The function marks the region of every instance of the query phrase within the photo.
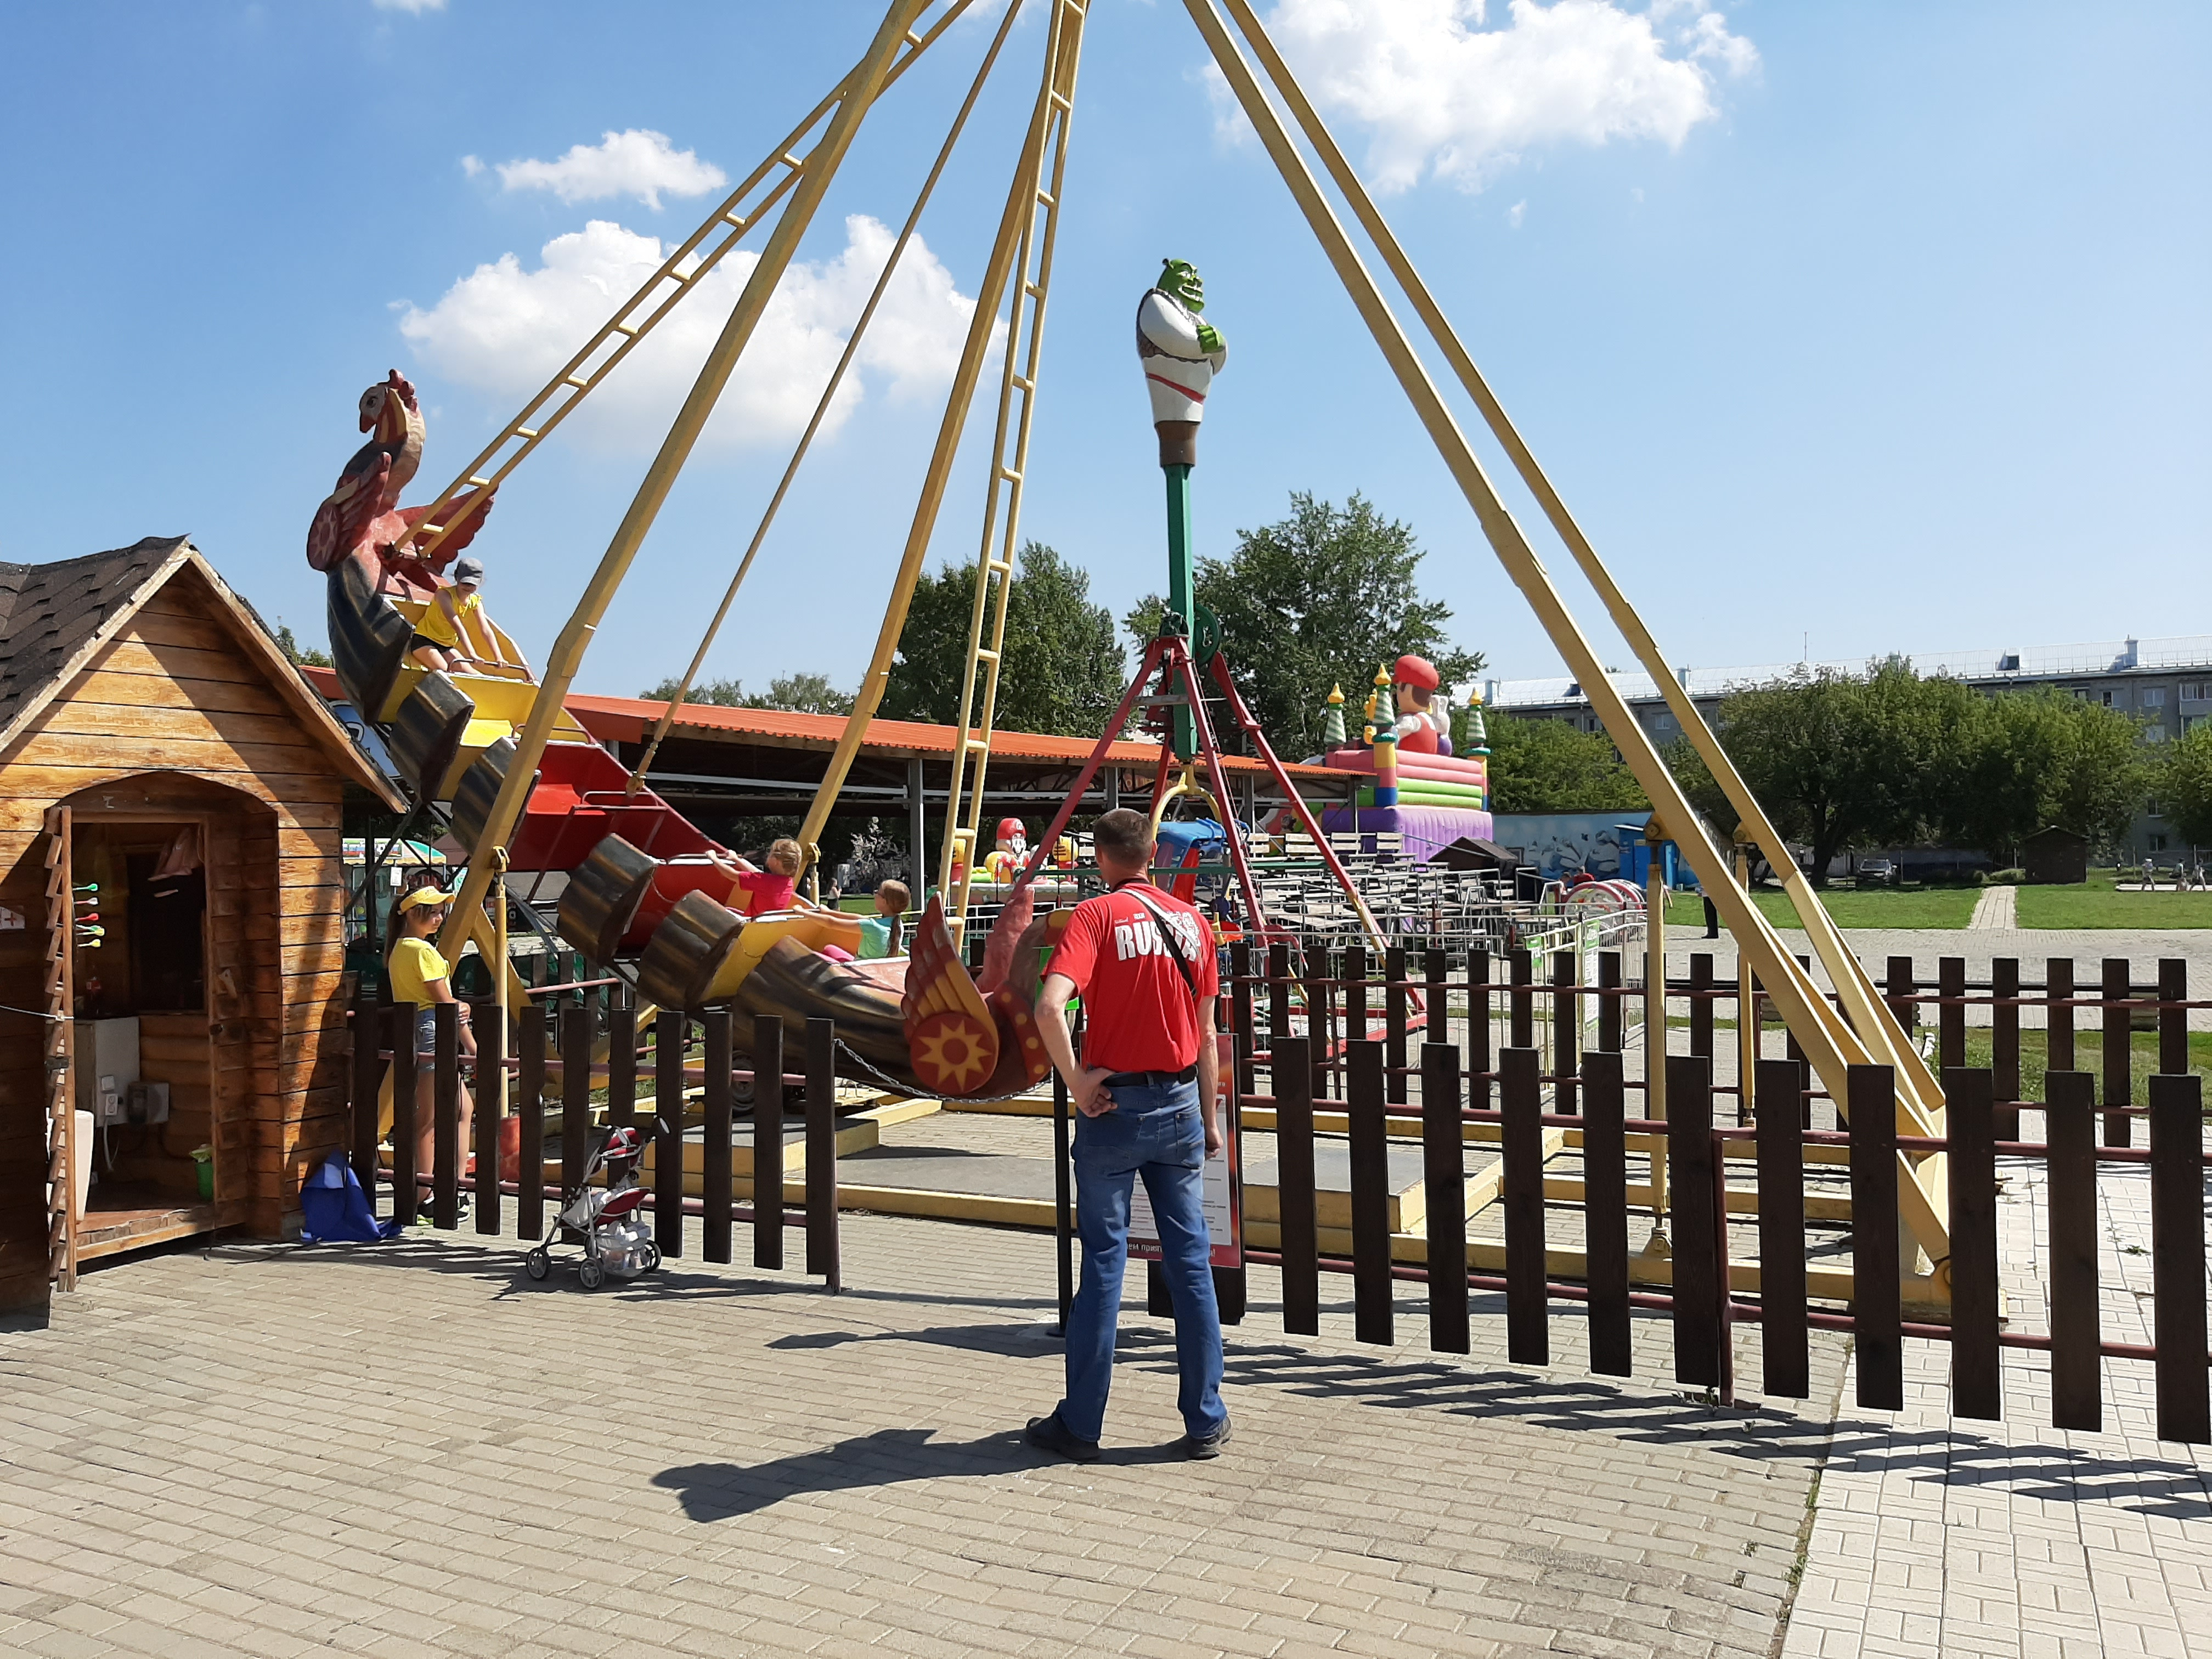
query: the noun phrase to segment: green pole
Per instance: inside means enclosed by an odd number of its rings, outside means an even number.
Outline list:
[[[1165,465],[1168,541],[1168,606],[1180,619],[1194,651],[1196,628],[1193,569],[1190,477],[1193,468],[1189,464]],[[1195,726],[1194,710],[1185,708],[1173,710],[1172,747],[1178,760],[1190,760],[1195,754]]]

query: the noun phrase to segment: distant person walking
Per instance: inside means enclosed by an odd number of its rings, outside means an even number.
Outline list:
[[[1066,1323],[1066,1395],[1053,1413],[1029,1421],[1029,1441],[1082,1463],[1097,1460],[1114,1362],[1134,1180],[1142,1177],[1152,1208],[1173,1298],[1185,1454],[1194,1458],[1214,1458],[1231,1438],[1230,1418],[1220,1399],[1223,1349],[1202,1201],[1203,1164],[1224,1147],[1216,1097],[1218,1064],[1214,1036],[1218,977],[1212,933],[1203,915],[1150,884],[1154,842],[1146,815],[1120,808],[1100,817],[1094,830],[1095,854],[1110,890],[1078,905],[1048,966],[1036,1012],[1042,1037],[1079,1112],[1073,1151],[1082,1258],[1079,1285]],[[1083,1056],[1078,1060],[1066,1018],[1066,1002],[1079,990],[1086,1019]]]

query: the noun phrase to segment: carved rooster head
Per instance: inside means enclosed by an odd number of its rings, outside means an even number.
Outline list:
[[[380,441],[389,443],[400,441],[407,434],[410,416],[418,409],[415,387],[396,369],[392,369],[385,381],[373,386],[362,393],[359,404],[359,425],[363,433],[374,432]]]

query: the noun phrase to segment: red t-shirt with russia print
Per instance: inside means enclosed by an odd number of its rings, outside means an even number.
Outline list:
[[[1155,911],[1168,916],[1200,997],[1218,995],[1219,978],[1210,923],[1195,908],[1146,883],[1130,883],[1076,906],[1046,969],[1048,975],[1063,975],[1077,986],[1084,1002],[1083,1064],[1115,1072],[1181,1071],[1194,1065],[1200,1046],[1194,994],[1160,938]],[[1130,890],[1140,885],[1145,894],[1141,900]]]

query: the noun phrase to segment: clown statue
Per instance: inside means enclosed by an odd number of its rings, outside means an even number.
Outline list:
[[[1440,690],[1440,673],[1427,659],[1409,653],[1398,658],[1392,673],[1395,706],[1401,711],[1395,721],[1398,747],[1401,753],[1451,755],[1449,696]]]
[[[1000,820],[997,827],[995,850],[985,860],[984,871],[989,879],[1000,884],[1011,884],[1027,862],[1030,851],[1024,826],[1019,818],[1007,817]]]

